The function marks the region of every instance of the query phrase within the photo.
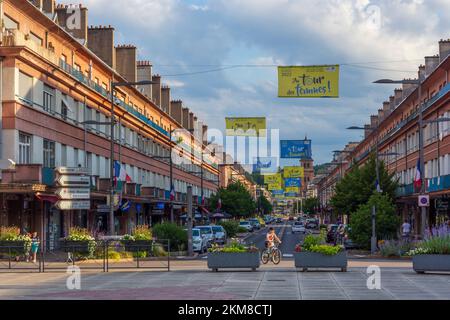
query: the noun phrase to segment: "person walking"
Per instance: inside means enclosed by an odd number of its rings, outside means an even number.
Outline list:
[[[40,241],[37,232],[33,232],[32,236],[31,245],[31,251],[32,259],[33,263],[36,263],[37,259],[37,253],[39,249]]]
[[[401,227],[402,229],[402,238],[407,241],[409,241],[410,237],[411,230],[411,226],[409,222],[406,220],[405,220]]]

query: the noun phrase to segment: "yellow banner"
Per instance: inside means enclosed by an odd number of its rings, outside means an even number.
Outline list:
[[[277,184],[281,185],[282,183],[282,179],[281,174],[277,173],[279,174],[265,175],[264,176],[264,183],[267,184]],[[278,188],[281,189],[283,188]]]
[[[288,167],[284,167],[284,172],[283,174],[284,178],[303,178],[304,176],[304,168],[299,166],[286,166]]]
[[[299,188],[297,187],[286,187],[284,188],[285,192],[286,193],[299,193]]]
[[[226,118],[226,136],[244,136],[255,137],[257,136],[262,137],[266,137],[266,133],[267,129],[266,124],[266,117],[239,117],[235,118]]]
[[[279,89],[278,96],[285,98],[321,98],[325,97],[330,98],[339,98],[339,65],[325,65],[323,66],[294,66],[278,67]]]
[[[268,183],[267,185],[268,187],[266,188],[270,191],[275,190],[282,190],[282,186],[280,181],[280,183],[276,182],[274,183]]]

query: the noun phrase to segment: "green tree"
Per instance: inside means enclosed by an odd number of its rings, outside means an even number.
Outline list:
[[[337,183],[335,189],[335,193],[331,200],[331,204],[337,212],[344,214],[350,214],[356,212],[360,206],[367,203],[376,190],[376,165],[375,156],[371,155],[367,163],[360,167],[356,166]],[[389,199],[394,200],[398,183],[393,174],[389,174],[385,166],[383,161],[379,161],[380,185],[383,194],[386,195]]]
[[[210,199],[210,203],[209,207],[210,211],[215,211],[218,206],[218,201],[220,197],[222,204],[222,210],[236,217],[246,217],[251,215],[255,212],[256,208],[256,204],[252,197],[250,193],[241,182],[236,182],[231,184],[226,188],[220,188],[216,194],[212,195]]]
[[[351,239],[364,248],[369,248],[372,232],[372,221],[371,223],[372,208],[375,204],[376,210],[376,231],[377,239],[392,239],[396,238],[398,228],[400,224],[400,218],[396,213],[396,209],[392,199],[388,195],[384,194],[374,193],[366,204],[361,205],[355,213],[353,213],[350,223],[351,230],[350,235]]]
[[[308,198],[304,201],[303,210],[305,214],[307,214],[311,215],[315,213],[315,209],[318,207],[319,203],[319,202],[318,198],[314,197],[312,198]]]
[[[269,200],[263,195],[262,194],[259,198],[259,204],[261,211],[262,214],[264,215],[271,214],[273,210],[273,207]]]

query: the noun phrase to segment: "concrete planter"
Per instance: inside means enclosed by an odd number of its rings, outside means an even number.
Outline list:
[[[24,254],[26,250],[26,242],[24,241],[0,241],[0,253],[22,254]]]
[[[152,251],[153,244],[153,240],[134,240],[136,241],[130,240],[122,240],[122,244],[124,245],[124,250],[128,252],[139,252]]]
[[[450,255],[424,254],[422,255],[417,255],[413,256],[413,268],[415,272],[420,273],[425,273],[426,271],[445,272],[450,272]]]
[[[320,253],[310,252],[294,252],[295,267],[300,268],[304,271],[306,271],[310,268],[334,268],[339,269],[343,272],[347,272],[347,255],[345,251],[344,251],[334,255],[325,255]]]
[[[255,272],[260,265],[260,257],[259,252],[233,253],[216,252],[212,253],[210,252],[207,257],[208,267],[214,271],[218,271],[218,269],[233,268],[241,268],[250,269]]]

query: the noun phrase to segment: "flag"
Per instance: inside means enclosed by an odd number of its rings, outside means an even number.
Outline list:
[[[421,188],[422,182],[421,170],[420,163],[420,159],[418,159],[417,164],[416,172],[414,178],[414,187],[418,189],[419,188]]]
[[[175,199],[175,192],[173,184],[172,183],[170,194],[170,201],[174,201]]]
[[[130,176],[127,173],[123,164],[121,164],[117,161],[115,161],[114,164],[114,180],[116,185],[118,180],[119,181],[132,182],[132,180]]]
[[[129,210],[131,206],[131,205],[130,201],[126,200],[125,200],[120,207],[121,211],[125,212]]]

